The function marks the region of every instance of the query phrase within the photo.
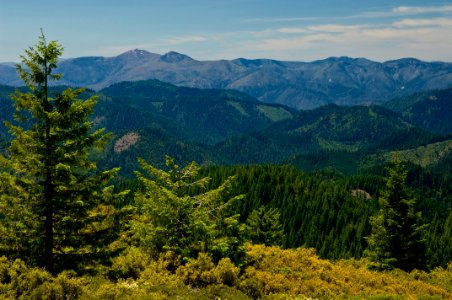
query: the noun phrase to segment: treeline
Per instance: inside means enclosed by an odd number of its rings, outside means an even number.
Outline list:
[[[236,208],[243,221],[254,210],[264,207],[277,209],[280,213],[285,235],[285,239],[281,246],[293,248],[302,246],[313,247],[321,257],[332,259],[349,258],[361,258],[367,245],[364,238],[370,233],[369,217],[376,214],[379,208],[378,199],[385,183],[387,172],[384,166],[378,170],[373,169],[356,175],[345,177],[337,173],[320,172],[309,175],[290,166],[257,166],[223,167],[205,167],[202,173],[212,178],[212,183],[217,183],[227,177],[235,174],[237,178],[233,190],[238,194],[245,194],[245,200],[237,204]],[[416,199],[416,209],[421,211],[425,223],[430,225],[425,237],[428,247],[428,260],[431,267],[447,265],[452,259],[452,235],[451,186],[450,174],[443,169],[434,171],[441,166],[424,169],[411,165],[409,175],[409,185]],[[367,192],[372,198],[366,198],[365,194],[352,192],[357,190]]]
[[[347,189],[345,185],[304,173],[290,166],[258,166],[226,167],[208,167],[203,170],[204,174],[212,179],[212,185],[217,184],[229,176],[235,175],[234,193],[245,194],[245,199],[236,204],[237,213],[241,215],[241,220],[245,221],[249,214],[261,207],[278,210],[280,214],[280,221],[284,228],[285,238],[279,246],[293,248],[302,246],[315,248],[322,257],[334,259],[356,257],[361,257],[365,244],[363,237],[369,233],[368,219],[376,210],[375,201],[370,201],[360,197],[352,196],[351,191]],[[252,241],[258,243],[263,241]]]
[[[361,258],[367,246],[365,238],[370,232],[369,218],[377,213],[379,209],[378,199],[384,187],[389,163],[376,168],[372,168],[362,173],[350,176],[344,176],[337,172],[324,171],[311,174],[303,172],[291,166],[261,165],[225,167],[219,166],[207,166],[201,169],[201,175],[211,178],[208,188],[213,188],[231,176],[235,178],[232,185],[232,195],[244,195],[243,199],[233,204],[233,212],[240,215],[239,221],[245,223],[252,214],[271,212],[280,216],[277,220],[283,228],[284,236],[276,245],[286,248],[294,248],[302,246],[315,248],[320,257],[331,259]],[[408,185],[416,201],[416,210],[421,212],[424,223],[428,224],[424,239],[427,245],[427,259],[429,267],[446,266],[452,259],[452,220],[451,201],[452,190],[449,166],[443,163],[426,168],[408,164]],[[121,184],[132,190],[140,190],[140,184],[136,181],[128,179]],[[263,239],[255,237],[253,243],[265,243]],[[263,237],[271,233],[267,232]]]
[[[316,173],[306,173],[292,166],[262,165],[240,166],[204,166],[199,173],[211,179],[208,188],[213,188],[232,175],[235,179],[232,185],[232,195],[244,195],[243,199],[233,204],[234,213],[239,214],[241,222],[246,222],[251,214],[260,210],[272,211],[279,214],[279,221],[284,231],[284,236],[277,245],[286,248],[294,248],[302,246],[315,248],[320,257],[331,259],[361,258],[367,245],[365,238],[370,232],[369,218],[377,213],[379,209],[378,199],[385,185],[385,181],[388,175],[387,169],[391,165],[387,163],[350,176],[345,176],[338,172],[327,169]],[[446,266],[452,259],[452,198],[452,188],[449,167],[445,159],[439,164],[424,168],[408,164],[408,185],[416,201],[416,210],[421,212],[423,220],[429,226],[425,238],[428,250],[427,256],[429,267]],[[139,191],[142,186],[138,181],[131,179],[118,180],[117,187]],[[264,241],[256,239],[252,242],[259,243]],[[131,193],[128,201],[134,201]]]

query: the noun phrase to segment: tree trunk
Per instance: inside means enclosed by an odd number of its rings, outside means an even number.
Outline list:
[[[54,225],[53,222],[53,201],[54,195],[52,179],[51,168],[52,163],[51,158],[52,150],[50,132],[51,123],[48,117],[46,117],[45,122],[45,145],[46,149],[45,150],[46,154],[45,163],[46,177],[44,185],[44,197],[45,235],[44,242],[45,246],[44,259],[45,266],[48,271],[52,272],[54,267],[53,260],[54,233],[53,230]],[[51,110],[48,99],[48,71],[47,60],[44,63],[45,71],[44,69],[45,76],[44,87],[44,97],[43,102],[45,111],[50,112]]]

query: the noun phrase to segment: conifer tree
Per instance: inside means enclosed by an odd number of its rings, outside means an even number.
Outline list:
[[[382,269],[386,269],[399,268],[408,271],[415,269],[426,269],[426,249],[424,237],[427,224],[423,226],[420,212],[415,212],[414,208],[415,200],[411,195],[406,185],[407,171],[403,166],[400,161],[396,160],[393,167],[389,168],[389,177],[386,182],[386,188],[383,192],[379,200],[381,208],[379,212],[376,216],[370,218],[370,223],[372,227],[371,235],[367,237],[368,247],[364,253],[375,265],[373,266]]]
[[[104,247],[114,238],[116,213],[112,202],[123,194],[113,194],[113,186],[105,186],[116,175],[118,168],[100,172],[96,170],[96,164],[89,158],[93,151],[102,149],[110,136],[101,129],[93,131],[89,118],[97,101],[95,96],[85,100],[79,99],[83,89],[67,89],[54,96],[49,89],[50,82],[60,79],[62,75],[53,73],[64,48],[55,41],[47,42],[43,33],[34,47],[30,47],[21,58],[23,64],[17,66],[18,73],[28,88],[27,92],[16,91],[12,98],[16,111],[14,124],[6,122],[13,139],[6,155],[0,157],[0,252],[11,257],[19,257],[33,264],[43,266],[50,270],[58,270],[65,263],[82,261],[87,257],[96,257],[104,251]]]
[[[243,253],[243,229],[238,220],[239,215],[232,214],[229,208],[234,201],[243,197],[241,196],[229,198],[228,194],[231,188],[231,177],[226,180],[218,187],[210,190],[205,190],[210,180],[207,176],[199,178],[199,166],[193,162],[184,167],[180,167],[171,157],[167,156],[166,161],[167,170],[160,170],[140,159],[140,164],[147,174],[136,172],[138,178],[143,184],[145,189],[142,193],[138,193],[135,198],[137,211],[131,223],[131,232],[136,245],[149,249],[154,255],[166,251],[171,251],[180,256],[187,259],[196,257],[199,252],[211,253],[216,260],[226,256],[236,259]]]
[[[282,224],[280,222],[280,214],[278,209],[274,208],[266,208],[265,206],[261,206],[259,209],[255,209],[248,217],[246,222],[247,228],[247,234],[252,242],[255,244],[264,244],[268,246],[282,246],[284,243],[284,232]]]

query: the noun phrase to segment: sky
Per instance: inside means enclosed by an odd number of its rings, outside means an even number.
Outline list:
[[[183,53],[199,60],[233,59],[242,57],[250,59],[263,58],[292,61],[312,61],[334,56],[364,57],[378,62],[406,57],[413,57],[428,61],[443,61],[452,62],[452,1],[434,0],[261,0],[120,0],[0,0],[0,62],[17,62],[24,49],[35,44],[42,28],[48,40],[56,40],[62,44],[65,50],[63,57],[68,58],[84,56],[114,56],[133,49],[141,49],[160,54],[172,51]]]

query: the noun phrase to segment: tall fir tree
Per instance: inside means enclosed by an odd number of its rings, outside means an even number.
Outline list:
[[[217,188],[205,190],[210,178],[206,177],[199,177],[199,166],[193,162],[184,167],[180,167],[171,157],[167,156],[166,161],[167,170],[160,170],[140,159],[140,164],[146,173],[136,172],[138,178],[145,188],[143,193],[137,193],[135,198],[137,210],[131,223],[131,231],[132,239],[136,245],[149,249],[154,254],[166,251],[171,251],[185,259],[195,258],[200,251],[210,253],[216,261],[224,257],[229,257],[236,261],[240,260],[244,252],[244,240],[243,236],[244,226],[239,224],[239,215],[231,213],[230,207],[234,201],[241,199],[242,195],[229,198],[233,177],[229,177]]]
[[[90,154],[103,148],[109,137],[103,129],[93,130],[89,118],[97,101],[96,96],[85,100],[79,99],[83,89],[67,89],[53,96],[49,89],[49,82],[61,79],[61,74],[53,73],[64,48],[55,41],[47,42],[43,33],[34,47],[30,47],[21,58],[23,64],[17,66],[18,73],[28,88],[28,92],[17,91],[12,97],[16,111],[14,124],[6,122],[13,139],[6,156],[0,156],[0,252],[10,257],[19,257],[33,264],[43,266],[52,271],[67,267],[64,264],[84,261],[88,257],[99,257],[105,250],[105,245],[114,240],[117,212],[112,204],[118,198],[123,197],[124,193],[115,194],[112,186],[106,186],[119,170],[115,169],[100,172],[96,170],[96,164],[90,158]]]
[[[280,211],[276,208],[269,208],[262,206],[257,209],[253,210],[246,221],[248,238],[255,244],[264,244],[268,246],[280,246],[284,244],[284,238],[285,238],[283,226],[280,222]]]
[[[427,225],[423,224],[420,212],[415,212],[414,206],[416,201],[411,195],[406,185],[407,171],[399,160],[395,159],[393,167],[389,168],[389,176],[386,182],[386,189],[383,191],[379,200],[381,208],[379,212],[376,216],[370,218],[370,222],[372,229],[370,236],[367,237],[368,247],[364,253],[373,263],[373,267],[380,269],[386,269],[399,268],[408,271],[415,269],[426,269],[426,246],[424,238]]]

